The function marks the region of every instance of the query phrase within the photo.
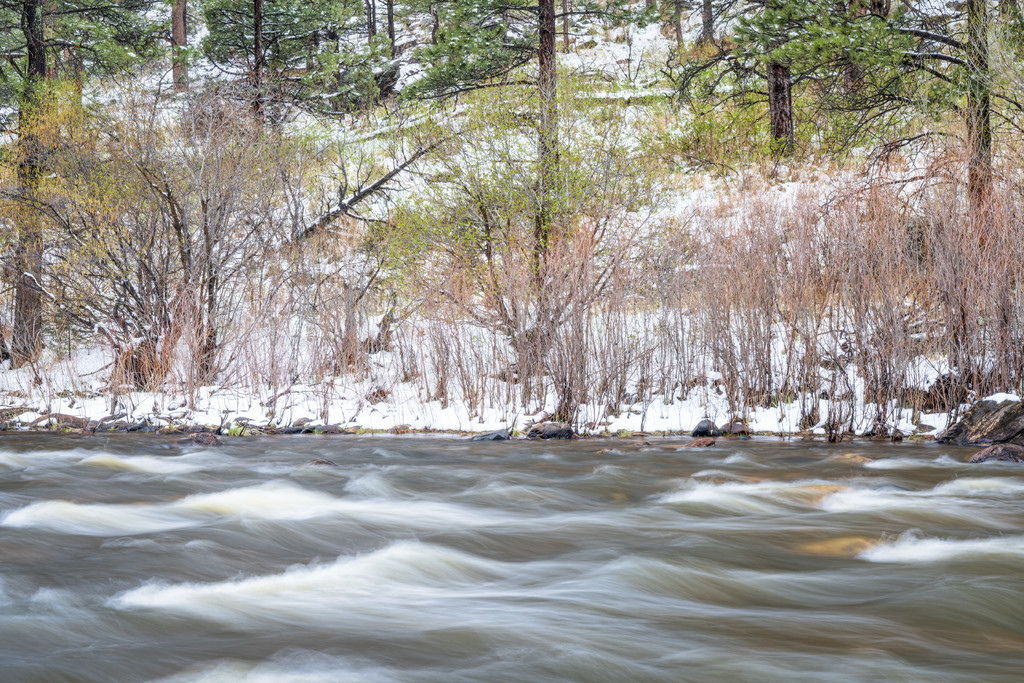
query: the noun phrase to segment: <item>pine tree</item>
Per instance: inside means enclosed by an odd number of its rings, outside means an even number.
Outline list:
[[[972,0],[940,10],[920,11],[907,4],[892,5],[884,0],[855,0],[837,3],[833,0],[746,0],[723,5],[734,28],[730,41],[732,49],[722,49],[707,59],[681,66],[676,80],[684,96],[709,99],[748,97],[766,84],[773,144],[776,155],[793,150],[792,91],[813,82],[815,95],[824,109],[859,114],[865,127],[882,120],[878,112],[908,111],[923,99],[913,94],[929,87],[929,101],[945,108],[957,106],[956,99],[966,100],[969,155],[969,188],[974,212],[984,204],[991,184],[992,110],[991,76],[988,63],[988,42],[991,25],[989,1]]]
[[[374,31],[373,16],[364,15],[364,5],[357,0],[338,2],[323,0],[255,0],[249,3],[230,0],[207,0],[201,8],[209,32],[202,44],[205,55],[225,73],[250,84],[254,110],[262,110],[264,98],[298,105],[323,113],[345,111],[377,99],[392,73],[388,60],[390,40]]]
[[[44,235],[41,214],[35,206],[39,185],[46,172],[46,160],[51,146],[56,142],[41,132],[54,84],[62,80],[72,82],[80,96],[83,79],[90,73],[105,73],[152,55],[155,44],[155,29],[144,15],[152,3],[142,0],[128,0],[114,4],[89,0],[46,2],[39,0],[0,0],[0,53],[5,57],[6,67],[0,69],[0,91],[8,100],[2,103],[16,110],[16,142],[14,146],[17,186],[14,196],[17,235],[14,239],[12,266],[15,294],[13,325],[9,353],[15,365],[32,362],[41,350],[43,325]]]

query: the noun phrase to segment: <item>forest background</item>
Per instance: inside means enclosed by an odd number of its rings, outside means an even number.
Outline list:
[[[689,431],[700,418],[745,422],[757,432],[889,436],[933,433],[976,397],[1024,390],[1022,143],[1024,139],[1024,23],[1017,1],[862,0],[540,1],[498,0],[171,0],[0,0],[0,245],[3,268],[0,395],[5,425],[124,426],[214,425],[238,433],[285,426],[479,431],[553,417],[586,432]]]

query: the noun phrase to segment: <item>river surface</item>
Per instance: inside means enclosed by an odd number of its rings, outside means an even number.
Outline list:
[[[449,438],[321,436],[231,439],[213,449],[161,437],[0,436],[0,681],[399,681],[1020,680],[1024,670],[1024,466],[961,463],[971,451],[930,445],[822,444],[768,440],[720,440],[715,448],[675,450],[686,439],[594,440],[553,443],[477,443]],[[307,464],[328,457],[338,467]]]

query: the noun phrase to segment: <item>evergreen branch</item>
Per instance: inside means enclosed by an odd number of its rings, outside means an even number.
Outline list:
[[[962,43],[950,37],[940,34],[920,29],[908,28],[902,28],[896,27],[897,32],[940,43],[954,48],[959,50],[963,50],[967,47]]]
[[[939,61],[944,61],[967,68],[970,66],[968,62],[962,59],[938,52],[906,52],[905,55],[914,59],[918,59],[923,60],[927,59]]]

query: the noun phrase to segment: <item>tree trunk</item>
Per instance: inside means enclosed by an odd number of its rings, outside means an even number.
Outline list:
[[[364,5],[367,25],[368,37],[368,42],[372,45],[373,40],[377,33],[376,8],[376,0],[364,0]]]
[[[43,238],[39,215],[25,203],[19,210],[19,226],[15,254],[15,301],[11,348],[12,362],[15,367],[34,361],[42,347],[42,299],[40,287],[42,279],[43,253]],[[42,142],[38,137],[38,125],[42,111],[47,67],[45,57],[44,26],[41,0],[26,0],[22,3],[20,22],[26,45],[28,64],[20,106],[18,137],[18,159],[17,176],[20,192],[28,198],[35,193],[42,177],[40,163]]]
[[[673,0],[673,21],[677,47],[677,51],[681,50],[683,46],[682,12],[683,0]]]
[[[970,71],[967,113],[968,160],[968,193],[972,218],[978,221],[985,216],[991,199],[992,174],[991,86],[988,50],[988,28],[989,20],[986,0],[967,0],[967,18],[968,34],[966,54]]]
[[[703,44],[709,44],[714,42],[714,18],[712,0],[703,0],[702,5],[702,31],[700,41]]]
[[[436,5],[432,4],[429,7],[429,12],[432,18],[430,37],[430,45],[437,45],[437,36],[439,28],[439,13]]]
[[[83,102],[84,80],[84,65],[80,54],[69,47],[65,47],[63,51],[65,63],[69,66],[72,80],[76,106],[81,107]]]
[[[773,157],[780,158],[791,155],[795,147],[792,99],[792,79],[789,67],[774,62],[768,65],[767,74],[769,108],[772,150]]]
[[[175,92],[182,92],[188,90],[188,77],[186,56],[187,40],[187,0],[175,0],[171,16],[172,68],[172,73]]]
[[[264,100],[263,93],[264,50],[263,41],[263,0],[253,0],[254,18],[254,58],[251,79],[251,83],[253,90],[253,98],[252,107],[254,115],[262,121]]]
[[[570,25],[569,7],[568,0],[562,0],[561,6],[563,18],[562,26],[563,34],[563,52],[568,53],[570,49],[569,37]]]
[[[387,33],[389,40],[389,57],[393,59],[395,56],[395,35],[394,12],[394,0],[386,0],[387,26]]]
[[[538,0],[539,32],[538,60],[539,66],[538,92],[539,100],[539,165],[538,184],[539,208],[535,223],[535,268],[538,275],[549,243],[552,215],[553,193],[558,161],[558,129],[556,55],[555,44],[556,32],[554,0]]]

